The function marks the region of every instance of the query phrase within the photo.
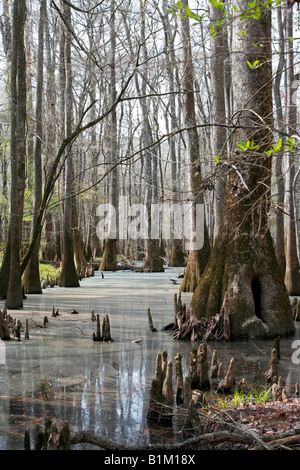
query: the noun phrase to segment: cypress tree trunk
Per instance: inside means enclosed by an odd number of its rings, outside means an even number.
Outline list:
[[[286,190],[287,210],[288,214],[286,224],[286,259],[285,282],[289,295],[300,295],[300,280],[299,265],[297,253],[295,213],[294,208],[294,189],[295,167],[295,158],[292,152],[288,152],[287,156],[288,170],[286,177]],[[297,117],[297,105],[293,101],[292,97],[293,93],[294,72],[293,47],[293,42],[289,39],[293,37],[293,10],[286,8],[286,35],[285,37],[286,41],[287,73],[287,133],[291,136],[296,135]]]
[[[178,128],[178,124],[176,114],[175,85],[175,66],[176,62],[174,46],[175,32],[171,29],[168,17],[167,1],[165,0],[162,3],[163,14],[161,15],[164,29],[165,41],[166,49],[165,54],[168,76],[168,85],[170,94],[169,101],[169,108],[171,133],[175,133]],[[172,189],[173,195],[173,199],[178,200],[180,196],[179,177],[179,166],[178,162],[175,136],[169,140],[169,148],[171,164]],[[169,264],[170,267],[181,267],[185,265],[185,255],[182,240],[174,238],[175,229],[173,219],[171,222],[171,246]]]
[[[183,101],[183,110],[185,125],[189,129],[187,132],[187,139],[188,155],[190,167],[190,190],[194,205],[204,203],[203,195],[201,192],[201,186],[202,180],[201,171],[200,152],[195,111],[193,65],[190,37],[189,20],[186,14],[187,0],[183,0],[182,5],[181,32],[183,47],[183,69],[182,73]],[[210,252],[210,245],[207,227],[205,221],[204,228],[204,246],[199,250],[190,250],[188,258],[186,272],[179,290],[193,292],[200,281],[203,272],[207,263]],[[192,215],[192,229],[194,232],[196,225],[195,214]]]
[[[44,28],[46,9],[46,4],[45,0],[41,0],[40,15],[38,34],[39,43],[38,48],[37,83],[36,96],[36,138],[33,158],[34,170],[34,213],[32,223],[32,231],[35,224],[36,218],[42,202],[42,158],[43,122],[43,69],[44,47]],[[39,264],[40,240],[40,234],[37,240],[24,276],[24,287],[26,293],[35,294],[41,294],[42,292],[40,279]]]
[[[109,137],[110,147],[110,165],[112,166],[112,170],[109,176],[110,179],[109,184],[109,192],[110,204],[118,211],[119,190],[118,183],[118,166],[115,166],[118,160],[118,152],[119,152],[117,140],[117,116],[116,109],[113,109],[110,115],[110,127],[109,131],[110,133]],[[116,10],[115,0],[111,0],[110,40],[111,47],[110,56],[110,95],[111,105],[115,102],[117,94],[116,87],[116,40],[115,17],[115,8]],[[111,239],[106,240],[101,263],[99,269],[102,271],[115,271],[117,266],[117,239]]]
[[[226,147],[227,133],[225,128],[216,124],[224,124],[226,120],[225,91],[224,53],[223,36],[223,26],[216,26],[214,31],[215,33],[210,42],[210,56],[211,92],[213,97],[211,114],[213,122],[215,125],[212,130],[212,145],[214,157],[218,157],[221,164],[226,158]],[[220,228],[224,201],[225,187],[225,179],[221,174],[216,180],[215,207],[215,233],[217,234]],[[223,20],[223,12],[210,5],[210,20],[214,22]]]
[[[277,155],[275,161],[275,169],[277,193],[277,206],[275,215],[276,217],[276,238],[275,245],[277,258],[283,277],[285,276],[285,267],[286,263],[285,256],[285,244],[284,221],[284,187],[285,185],[283,175],[283,155]],[[285,48],[283,23],[282,18],[282,7],[278,6],[276,9],[279,38],[279,46],[281,50],[280,54],[274,82],[274,99],[276,108],[277,128],[284,131],[284,120],[282,107],[281,90],[280,86],[283,76],[283,71],[286,66],[285,56],[284,52]],[[278,135],[285,141],[285,136],[281,131]]]
[[[24,201],[25,179],[25,156],[26,152],[25,135],[26,109],[26,71],[24,37],[24,31],[26,11],[26,5],[24,0],[15,0],[13,6],[13,39],[11,69],[11,214],[9,230],[10,244],[10,256],[9,279],[6,300],[6,308],[18,308],[23,307],[23,295],[21,281],[20,253],[22,232],[22,224]]]
[[[212,316],[219,312],[226,292],[228,297],[228,306],[232,338],[239,337],[271,337],[293,333],[294,329],[289,298],[276,257],[275,251],[268,224],[268,215],[270,198],[271,158],[264,153],[272,145],[272,81],[271,58],[271,11],[260,6],[260,19],[251,19],[243,23],[239,20],[235,21],[233,31],[232,69],[233,85],[233,100],[235,123],[244,127],[235,129],[229,163],[230,172],[227,178],[222,228],[217,237],[207,267],[193,296],[191,304],[199,318]],[[260,147],[239,154],[237,143],[249,141]],[[247,10],[247,0],[238,0],[239,13]],[[247,64],[257,60],[261,66],[251,68]],[[263,44],[258,49],[252,42]],[[243,29],[244,35],[240,34]]]
[[[153,166],[153,160],[157,158],[155,148],[150,148],[153,143],[153,135],[149,117],[149,104],[147,98],[141,98],[142,118],[142,143],[145,148],[147,148],[144,158],[144,176],[146,184],[145,191],[145,201],[148,213],[148,226],[151,227],[151,205],[155,200],[155,174]],[[154,272],[164,272],[163,262],[161,255],[161,250],[159,244],[159,240],[148,238],[146,241],[146,254],[143,266],[143,271]],[[143,56],[144,63],[143,68],[142,83],[141,90],[142,96],[145,96],[147,92],[148,76],[148,54],[146,44],[145,24],[146,6],[146,0],[140,0],[141,30],[141,36]]]
[[[79,283],[74,261],[74,252],[72,226],[73,218],[73,198],[72,194],[73,190],[73,186],[72,182],[73,176],[72,147],[70,144],[66,150],[67,153],[65,167],[65,180],[63,234],[63,265],[60,280],[60,286],[65,287],[79,287]],[[72,133],[73,111],[72,77],[71,56],[71,33],[67,28],[65,33],[66,37],[65,50],[66,72],[65,114],[66,122],[66,135],[68,136]],[[64,13],[66,22],[70,24],[71,22],[71,10],[70,6],[64,4]]]

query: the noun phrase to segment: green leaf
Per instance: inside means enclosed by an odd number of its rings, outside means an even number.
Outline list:
[[[276,146],[276,144],[272,144],[272,148],[269,150],[264,153],[268,155],[275,153],[278,153],[282,147],[282,138],[280,138],[277,144]]]
[[[187,16],[192,17],[192,13],[189,6],[186,7],[186,12]]]
[[[196,25],[201,22],[203,20],[204,14],[201,15],[201,16],[192,12],[189,6],[187,6],[186,9],[186,15],[191,18],[197,21],[197,22],[199,22],[194,24]]]
[[[209,0],[212,6],[217,9],[220,10],[222,10],[224,7],[224,3],[220,1],[216,0]]]
[[[262,66],[263,64],[258,60],[255,61],[251,64],[248,60],[247,63],[248,67],[249,65],[249,68],[254,69],[256,69]]]
[[[245,142],[239,142],[237,145],[241,150],[245,151],[250,150],[254,150],[259,147],[259,145],[255,145],[254,141],[252,141],[248,140],[245,144]]]
[[[209,34],[211,37],[215,37],[216,35],[215,29],[215,25],[212,25],[209,29]]]

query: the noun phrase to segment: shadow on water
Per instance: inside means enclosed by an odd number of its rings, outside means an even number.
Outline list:
[[[174,318],[173,297],[179,286],[171,283],[170,278],[175,272],[167,269],[165,273],[153,274],[126,272],[106,273],[103,280],[97,272],[95,277],[82,280],[80,289],[53,288],[44,290],[43,295],[29,296],[22,311],[9,313],[23,322],[28,317],[30,326],[30,339],[25,342],[23,334],[20,341],[1,342],[0,359],[0,450],[23,449],[24,430],[28,427],[32,435],[36,422],[42,422],[46,410],[50,410],[52,417],[59,423],[66,421],[70,422],[72,433],[86,428],[109,438],[130,444],[161,442],[167,438],[181,440],[181,427],[175,427],[172,431],[157,427],[148,428],[147,415],[150,389],[155,370],[156,354],[167,349],[169,359],[174,361],[177,352],[181,352],[183,359],[183,374],[187,373],[191,343],[174,341],[169,333],[160,330]],[[208,353],[210,361],[213,349],[217,350],[219,360],[227,367],[232,356],[236,359],[238,377],[245,377],[248,385],[264,382],[264,373],[268,367],[273,341],[249,341],[225,343],[208,343]],[[286,383],[288,392],[292,395],[295,382],[300,382],[300,367],[292,363],[292,342],[300,336],[298,327],[295,336],[281,340],[281,357],[279,370]],[[109,343],[91,341],[96,327],[90,316],[92,308],[101,318],[109,313],[113,342]],[[157,333],[150,333],[147,313],[149,306]],[[60,316],[51,318],[52,305],[59,309]],[[46,314],[49,322],[46,328],[40,328]],[[188,304],[191,294],[183,294],[184,301]],[[80,312],[74,316],[68,312],[71,308]]]

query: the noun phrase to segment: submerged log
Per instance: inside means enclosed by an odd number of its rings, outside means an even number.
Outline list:
[[[72,314],[79,314],[79,312],[75,309],[71,309],[67,311],[69,312],[67,313]]]

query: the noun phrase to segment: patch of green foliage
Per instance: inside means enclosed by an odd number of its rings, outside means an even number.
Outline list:
[[[226,409],[238,407],[246,404],[250,405],[254,405],[266,403],[269,401],[271,389],[263,388],[262,390],[258,389],[252,388],[250,392],[240,391],[236,390],[233,395],[225,398],[218,397],[217,402],[217,407],[220,409]]]
[[[57,268],[49,264],[40,264],[40,278],[43,279],[41,278],[47,279],[48,276],[51,280],[51,278],[55,278],[59,276],[60,276],[61,270],[61,268]]]

